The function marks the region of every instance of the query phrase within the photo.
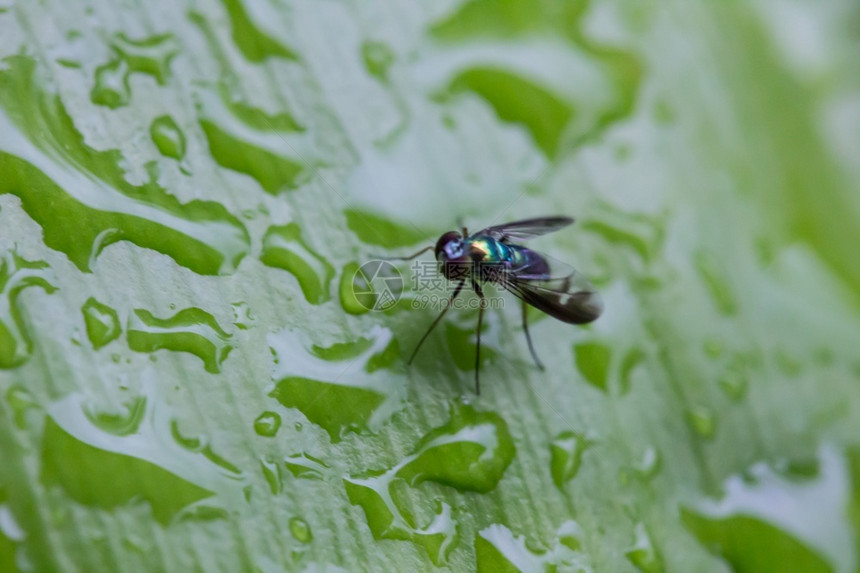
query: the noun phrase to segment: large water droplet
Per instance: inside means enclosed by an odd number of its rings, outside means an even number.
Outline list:
[[[298,409],[311,421],[326,430],[333,441],[340,441],[346,432],[374,431],[398,408],[404,392],[402,376],[393,376],[391,372],[372,371],[373,358],[379,354],[387,354],[390,345],[397,345],[389,330],[375,326],[368,335],[373,344],[355,357],[347,360],[339,356],[327,361],[311,351],[302,355],[296,351],[309,346],[298,333],[286,330],[269,336],[268,341],[276,360],[276,385],[270,395],[286,407]]]
[[[13,368],[25,362],[32,352],[32,344],[20,312],[17,307],[17,298],[24,289],[38,286],[50,294],[56,290],[51,281],[53,277],[47,263],[40,261],[29,261],[22,258],[14,251],[6,251],[0,259],[0,368]],[[0,167],[2,164],[2,153],[0,153]],[[0,168],[0,178],[2,178],[2,168]],[[2,192],[2,183],[0,183],[0,192]]]
[[[116,311],[106,305],[101,303],[91,296],[85,303],[82,308],[88,337],[94,349],[98,350],[112,341],[119,337],[122,332],[118,316]]]
[[[271,35],[263,31],[260,26],[267,21],[256,22],[240,0],[221,0],[229,15],[233,41],[245,58],[252,62],[260,62],[270,57],[277,57],[292,60],[298,59],[296,53],[282,44],[282,43],[274,38],[284,34],[274,31]],[[278,21],[274,19],[269,22],[270,26]],[[256,4],[258,8],[263,8]]]
[[[42,227],[44,244],[63,253],[82,271],[88,272],[100,253],[111,244],[124,240],[165,254],[181,265],[201,274],[231,274],[248,251],[250,240],[246,229],[221,205],[213,202],[193,201],[183,204],[153,181],[140,185],[129,184],[122,166],[123,159],[116,150],[98,151],[88,146],[76,128],[57,94],[39,86],[36,61],[23,55],[5,59],[5,66],[0,73],[0,131],[5,135],[0,141],[0,193],[13,193],[20,198],[22,208]]]
[[[581,532],[577,522],[567,521],[560,526],[556,533],[557,540],[549,547],[537,547],[524,535],[516,536],[504,525],[494,524],[478,532],[475,541],[475,548],[477,564],[477,571],[484,573],[508,572],[569,571],[579,573],[591,573],[588,557],[579,551],[579,539]]]
[[[226,478],[220,470],[202,455],[181,448],[171,437],[171,413],[158,395],[154,372],[146,371],[142,383],[144,412],[138,416],[132,432],[121,431],[108,433],[93,424],[87,412],[92,410],[81,394],[72,394],[52,404],[47,408],[41,452],[41,481],[49,486],[59,486],[75,501],[90,506],[109,509],[133,503],[148,502],[155,519],[166,525],[185,507],[216,494],[220,501],[234,502],[241,497],[237,480]]]
[[[133,315],[128,318],[127,337],[129,348],[139,352],[153,352],[159,349],[166,349],[179,352],[187,352],[198,356],[204,363],[206,371],[212,373],[220,372],[221,365],[235,345],[231,336],[222,329],[212,315],[198,308],[192,307],[180,311],[171,317],[163,319],[158,318],[145,309],[134,309]]]
[[[307,144],[287,135],[304,130],[289,114],[269,115],[258,109],[231,101],[225,101],[229,94],[218,95],[208,92],[202,92],[198,94],[200,113],[199,123],[206,137],[213,159],[221,166],[253,177],[266,192],[273,194],[297,188],[309,179],[311,174],[305,161],[311,157]]]
[[[284,226],[276,227],[269,227],[263,239],[263,249],[260,258],[265,265],[285,270],[293,274],[297,279],[305,297],[311,304],[319,304],[326,301],[330,298],[330,284],[334,276],[334,268],[322,257],[310,248],[303,239],[300,228],[294,222]]]
[[[488,492],[495,488],[515,453],[513,441],[503,420],[492,412],[479,412],[467,405],[453,407],[449,423],[431,431],[423,437],[411,454],[383,473],[374,472],[368,477],[350,476],[344,482],[350,502],[363,508],[373,535],[378,539],[406,539],[423,545],[435,563],[444,562],[458,533],[450,515],[450,507],[443,503],[433,521],[424,528],[415,528],[407,508],[397,502],[395,486],[402,479],[414,487],[424,481],[432,481],[466,491]]]
[[[623,210],[605,201],[595,201],[590,208],[590,218],[582,222],[582,229],[595,233],[611,244],[628,249],[637,255],[641,262],[647,263],[655,259],[662,249],[665,236],[665,225],[663,219],[652,215],[632,213]]]
[[[707,548],[727,561],[733,570],[740,572],[767,571],[850,572],[857,571],[858,555],[850,515],[851,508],[856,506],[852,482],[852,470],[860,466],[833,446],[824,446],[819,449],[817,462],[812,464],[779,463],[784,469],[802,467],[804,471],[787,471],[775,469],[774,464],[758,463],[742,474],[730,476],[722,485],[723,496],[721,500],[707,499],[682,511],[682,522]]]
[[[582,8],[576,3],[566,4],[560,10],[537,7],[517,8],[511,3],[490,1],[465,3],[450,16],[434,25],[431,32],[435,38],[458,46],[456,50],[444,51],[437,55],[430,70],[441,77],[433,82],[449,79],[449,91],[468,90],[484,98],[502,120],[521,124],[529,131],[537,145],[549,156],[553,156],[568,142],[577,143],[600,132],[620,118],[632,113],[639,85],[641,67],[634,54],[614,48],[598,47],[581,25]],[[581,85],[591,86],[584,92]]]

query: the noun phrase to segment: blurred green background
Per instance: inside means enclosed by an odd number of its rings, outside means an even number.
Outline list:
[[[73,3],[0,1],[0,571],[831,571],[860,572],[860,263],[860,5],[849,0],[607,1],[444,0],[435,2],[220,0]],[[375,256],[413,253],[463,220],[471,230],[529,216],[576,216],[576,226],[535,241],[534,246],[578,268],[598,286],[607,308],[597,322],[581,329],[532,313],[532,336],[547,369],[535,369],[524,342],[517,299],[487,314],[482,335],[482,395],[472,394],[475,311],[450,312],[409,369],[404,362],[437,311],[411,308],[409,294],[387,312],[368,312],[353,293],[364,286],[355,269]]]

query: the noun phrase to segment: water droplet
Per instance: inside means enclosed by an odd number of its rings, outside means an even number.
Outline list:
[[[582,539],[584,535],[581,526],[575,521],[570,520],[563,523],[559,528],[557,532],[559,542],[574,551],[580,551],[582,547]]]
[[[778,349],[775,355],[775,363],[779,371],[786,376],[791,377],[797,377],[802,372],[803,368],[802,362],[791,352],[784,349]]]
[[[568,521],[561,525],[556,533],[557,539],[549,548],[536,543],[524,536],[516,536],[504,525],[494,524],[478,532],[475,538],[475,547],[477,570],[482,572],[513,571],[525,572],[540,571],[568,571],[580,573],[591,573],[588,557],[579,551],[579,540],[581,530],[576,522]]]
[[[26,415],[28,410],[38,407],[38,404],[27,389],[13,384],[7,391],[5,397],[7,402],[12,409],[16,426],[19,428],[25,428]]]
[[[85,303],[82,308],[88,337],[94,349],[98,350],[112,341],[119,337],[122,331],[117,313],[115,310],[101,303],[91,296]]]
[[[257,320],[255,313],[251,309],[249,305],[245,302],[232,303],[233,319],[233,325],[242,330],[246,330],[255,325]]]
[[[344,210],[347,226],[364,244],[379,246],[390,249],[414,245],[426,239],[427,233],[408,225],[399,224],[383,216],[364,209],[348,208]]]
[[[199,357],[204,363],[206,371],[212,373],[220,372],[221,365],[233,348],[232,336],[226,333],[218,324],[213,316],[201,309],[192,307],[180,311],[173,316],[165,319],[156,318],[152,313],[143,309],[134,309],[133,315],[129,319],[127,330],[128,347],[138,352],[153,352],[160,349],[191,353]]]
[[[234,464],[213,450],[211,445],[207,443],[200,449],[200,453],[207,459],[217,466],[224,470],[223,474],[228,475],[232,478],[241,478],[243,474],[242,470]]]
[[[166,81],[169,71],[169,63],[178,50],[175,40],[171,35],[155,36],[140,40],[133,40],[122,34],[117,34],[110,42],[115,57],[110,61],[98,67],[95,73],[94,87],[91,92],[91,102],[114,109],[128,104],[131,96],[129,85],[129,75],[134,72],[145,73],[153,76],[162,86]]]
[[[348,313],[355,315],[359,315],[368,312],[370,308],[374,308],[375,301],[359,300],[357,293],[372,293],[371,285],[366,281],[363,273],[358,273],[359,267],[358,263],[352,262],[344,266],[338,288],[339,297],[342,308]]]
[[[208,504],[207,501],[194,503],[182,509],[178,516],[178,522],[199,521],[205,521],[226,520],[230,518],[230,515],[226,509]]]
[[[240,495],[236,480],[227,479],[202,455],[182,449],[170,437],[170,411],[157,392],[156,373],[147,370],[141,383],[142,401],[147,406],[134,433],[106,433],[93,424],[87,413],[92,411],[82,394],[73,393],[47,407],[41,451],[41,481],[48,487],[57,486],[78,503],[107,510],[131,504],[148,503],[154,518],[163,525],[168,525],[182,509],[197,501],[216,495],[225,500],[235,499]]]
[[[0,368],[12,368],[20,365],[28,359],[32,351],[32,344],[17,304],[17,299],[22,290],[31,287],[41,287],[48,295],[57,289],[49,282],[54,279],[47,263],[40,261],[30,261],[23,259],[13,250],[4,252],[0,261]],[[2,167],[0,167],[0,181],[2,181]],[[2,183],[0,183],[0,193],[2,193]]]
[[[662,217],[627,212],[605,201],[596,201],[590,209],[590,218],[582,223],[581,228],[598,235],[608,242],[614,245],[628,248],[638,255],[642,262],[646,263],[654,260],[662,249],[665,236],[665,225]]]
[[[550,446],[551,456],[551,474],[554,482],[559,489],[563,488],[564,484],[575,476],[580,469],[583,452],[593,444],[582,435],[572,431],[564,431],[554,438]]]
[[[713,411],[709,407],[702,405],[694,405],[687,410],[687,422],[696,434],[705,439],[712,439],[716,432],[716,418]]]
[[[705,353],[709,358],[716,359],[722,355],[724,350],[724,346],[721,340],[713,338],[710,338],[705,341],[704,348]]]
[[[264,477],[270,488],[271,493],[275,495],[279,494],[283,489],[283,479],[280,466],[275,460],[267,457],[262,457],[260,460],[261,469]]]
[[[456,57],[442,53],[432,67],[441,78],[437,82],[450,77],[449,92],[468,90],[483,98],[503,121],[518,123],[530,132],[536,144],[549,156],[554,156],[569,141],[578,143],[599,133],[633,111],[639,88],[642,67],[635,55],[617,48],[596,50],[581,22],[583,11],[576,3],[560,9],[507,9],[501,10],[492,2],[470,2],[432,27],[431,32],[436,39],[457,45]],[[577,87],[585,84],[601,87],[587,94]],[[552,42],[540,41],[541,32],[554,38]],[[566,71],[560,78],[559,69]]]
[[[719,379],[719,386],[725,394],[729,398],[736,402],[743,400],[746,394],[749,384],[747,378],[741,374],[733,371],[727,373]]]
[[[397,344],[389,330],[375,326],[367,337],[374,342],[369,348],[354,358],[347,360],[325,360],[309,352],[300,358],[296,350],[310,346],[294,331],[285,330],[267,337],[277,361],[275,377],[278,381],[270,395],[286,407],[298,409],[311,421],[326,430],[333,441],[340,441],[346,432],[375,431],[400,405],[404,392],[403,375],[394,375],[390,372],[369,372],[368,367],[375,355],[385,353],[389,346]]]
[[[137,433],[146,411],[146,398],[142,396],[137,396],[130,403],[124,404],[119,412],[105,411],[99,411],[89,407],[85,408],[84,413],[94,426],[107,433],[117,436],[127,436]]]
[[[302,479],[309,479],[322,480],[325,472],[330,467],[321,460],[307,453],[293,454],[285,459],[285,463],[286,467],[294,477]]]
[[[174,36],[170,34],[161,34],[139,39],[132,39],[120,32],[111,39],[111,46],[120,58],[127,64],[130,71],[152,75],[160,85],[164,85],[168,79],[170,63],[180,49]]]
[[[128,104],[131,96],[128,79],[129,69],[126,60],[116,59],[98,67],[95,72],[94,84],[90,94],[90,99],[94,104],[101,105],[114,109]]]
[[[723,314],[729,316],[737,314],[738,310],[737,298],[727,279],[728,275],[720,261],[711,252],[700,251],[695,254],[695,267],[706,286],[718,310]]]
[[[611,358],[611,351],[609,347],[604,344],[597,342],[584,342],[574,346],[575,358],[578,369],[587,382],[599,389],[605,392],[607,391],[607,381]]]
[[[641,348],[635,347],[629,350],[621,363],[619,375],[620,386],[619,391],[621,395],[625,395],[629,391],[633,374],[637,367],[644,364],[646,357],[645,353]]]
[[[56,93],[40,86],[36,60],[25,56],[16,56],[6,59],[0,74],[0,132],[5,133],[0,143],[0,193],[13,193],[20,198],[22,207],[42,228],[44,244],[63,253],[83,272],[89,272],[99,254],[111,244],[125,240],[144,248],[150,248],[169,256],[179,264],[201,274],[232,274],[249,249],[250,238],[241,223],[220,204],[206,201],[193,201],[183,204],[153,181],[137,186],[128,182],[121,155],[115,150],[98,151],[87,145]],[[47,209],[51,205],[63,205],[62,209]],[[73,241],[67,229],[75,229]]]
[[[665,567],[662,558],[655,548],[650,537],[643,523],[636,524],[635,533],[634,545],[625,550],[625,554],[632,564],[644,573],[661,573],[665,571]]]
[[[362,57],[365,67],[369,73],[382,82],[387,82],[388,78],[388,70],[393,63],[395,58],[394,54],[390,47],[382,42],[372,41],[367,41],[362,44]]]
[[[281,418],[279,414],[275,412],[268,411],[261,414],[254,422],[254,428],[256,433],[261,436],[268,437],[272,437],[276,435],[281,425]]]
[[[648,446],[644,451],[642,456],[638,463],[633,467],[640,478],[647,481],[653,478],[659,471],[662,465],[662,461],[660,453],[654,446]]]
[[[305,130],[288,114],[269,115],[258,109],[232,100],[227,92],[220,95],[202,91],[198,95],[200,115],[199,122],[206,138],[213,158],[222,167],[245,174],[255,179],[266,193],[274,194],[295,189],[308,181],[313,172],[306,167],[312,152],[305,143],[291,135]]]
[[[168,114],[157,118],[150,124],[150,137],[162,155],[179,160],[184,158],[186,147],[185,136],[173,119]]]
[[[850,450],[848,457],[834,447],[825,445],[818,450],[817,464],[799,471],[789,471],[790,461],[776,464],[757,463],[742,474],[733,475],[725,480],[720,489],[724,494],[721,500],[704,499],[693,508],[682,508],[682,521],[707,549],[723,558],[734,571],[855,571],[859,563],[851,520],[851,508],[856,507],[852,479],[856,479],[857,458]],[[785,469],[774,469],[779,464]]]
[[[675,118],[675,113],[670,104],[664,99],[659,99],[654,103],[653,113],[655,121],[662,125],[668,125],[674,122]]]
[[[205,440],[199,436],[184,436],[179,429],[178,421],[174,419],[171,422],[171,437],[182,447],[190,451],[196,452],[200,452],[205,444]]]
[[[271,35],[261,30],[260,25],[245,8],[241,0],[222,0],[229,16],[233,41],[244,57],[251,62],[259,63],[270,57],[284,58],[290,60],[297,60],[297,54],[274,38],[280,34],[275,33]],[[277,19],[271,19],[271,23],[277,22]],[[197,19],[203,17],[196,14]]]
[[[289,528],[291,533],[294,538],[302,543],[310,543],[313,538],[311,530],[309,525],[303,518],[296,516],[289,519]]]
[[[285,270],[293,274],[297,279],[305,297],[311,304],[319,304],[330,299],[329,286],[334,276],[334,269],[326,260],[311,249],[303,240],[299,226],[292,223],[281,227],[270,227],[265,234],[263,241],[263,249],[260,259],[265,265]]]
[[[444,327],[445,338],[452,362],[459,369],[466,372],[475,370],[476,339],[474,326],[461,328],[452,322],[447,322]],[[481,358],[481,366],[492,362],[499,352],[492,347],[492,337],[488,336],[486,332],[482,332]],[[488,330],[492,326],[485,321],[482,330]]]
[[[371,531],[376,539],[399,539],[410,540],[425,547],[432,560],[438,565],[446,560],[457,536],[457,528],[450,515],[451,508],[443,502],[431,523],[422,529],[414,527],[404,506],[398,503],[394,486],[405,481],[412,486],[431,481],[466,491],[488,492],[495,488],[514,456],[514,445],[505,422],[494,413],[477,411],[469,405],[452,406],[451,418],[447,424],[431,431],[422,438],[412,453],[383,473],[373,472],[367,477],[351,476],[343,480],[350,502],[363,508]]]

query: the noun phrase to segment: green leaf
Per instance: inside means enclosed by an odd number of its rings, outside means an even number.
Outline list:
[[[456,0],[428,3],[215,0],[135,3],[120,10],[105,0],[82,3],[0,1],[0,475],[0,571],[322,570],[585,571],[860,571],[860,263],[860,182],[859,7],[849,0],[688,2]],[[529,331],[545,370],[536,368],[524,339],[520,301],[489,284],[481,332],[481,396],[474,395],[477,297],[464,292],[408,365],[413,350],[452,293],[428,251],[414,261],[381,260],[411,255],[447,231],[546,215],[575,216],[577,224],[528,243],[579,270],[597,286],[606,310],[593,324],[575,327],[529,309]]]

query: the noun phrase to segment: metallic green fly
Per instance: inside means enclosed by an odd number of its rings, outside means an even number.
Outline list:
[[[458,231],[447,232],[440,237],[434,247],[427,247],[411,256],[398,259],[411,260],[432,249],[443,275],[456,284],[447,304],[419,341],[408,362],[411,364],[421,346],[468,282],[480,299],[477,330],[477,341],[475,363],[475,393],[480,394],[479,370],[480,366],[480,341],[483,312],[487,302],[480,284],[490,282],[501,286],[522,300],[522,322],[530,352],[538,368],[544,369],[536,353],[527,326],[527,303],[563,322],[581,324],[592,322],[599,317],[603,309],[602,301],[589,282],[576,270],[549,260],[546,256],[513,241],[523,241],[558,230],[574,222],[571,217],[544,217],[519,221],[497,226],[488,227],[470,235],[465,227]]]

